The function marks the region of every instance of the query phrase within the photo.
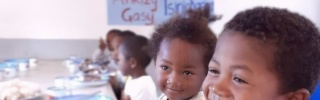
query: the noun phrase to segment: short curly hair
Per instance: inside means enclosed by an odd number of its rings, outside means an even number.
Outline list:
[[[272,70],[277,76],[280,82],[280,87],[279,92],[282,94],[297,90],[303,88],[307,89],[312,93],[316,85],[319,80],[320,62],[320,36],[319,31],[316,27],[311,21],[304,17],[296,13],[293,13],[285,9],[281,9],[264,7],[257,7],[252,9],[244,11],[239,13],[225,25],[225,30],[229,30],[238,31],[247,36],[254,37],[262,41],[272,41],[272,44],[276,47],[276,51],[274,53],[274,60]]]
[[[176,38],[181,39],[189,43],[202,45],[201,46],[205,49],[204,61],[206,69],[209,63],[214,51],[217,40],[217,38],[214,34],[210,29],[208,25],[210,21],[213,21],[217,18],[210,16],[210,8],[207,4],[204,8],[200,8],[192,10],[191,9],[186,12],[187,13],[182,14],[178,14],[172,17],[167,21],[157,26],[152,36],[151,42],[153,50],[152,54],[153,54],[154,59],[155,59],[159,51],[160,46],[162,41],[165,39],[174,39]]]
[[[111,37],[113,35],[118,35],[116,34],[123,32],[117,29],[113,29],[109,31],[108,31],[106,35],[106,37],[107,39]],[[106,41],[110,41],[112,40],[108,40]]]
[[[145,69],[149,64],[151,60],[150,51],[150,45],[149,41],[146,37],[138,35],[134,36],[133,36],[126,38],[120,46],[120,52],[121,52],[125,55],[126,59],[132,58],[136,59],[139,65]]]

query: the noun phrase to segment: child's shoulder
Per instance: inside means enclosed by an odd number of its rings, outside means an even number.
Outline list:
[[[132,79],[127,81],[127,84],[131,84],[130,85],[135,87],[139,86],[144,87],[155,87],[155,85],[151,77],[152,76],[149,76],[145,75],[147,76],[142,76],[136,79]]]
[[[144,82],[148,81],[147,82],[153,81],[152,80],[151,76],[147,75],[143,76],[142,76],[134,80]]]
[[[140,77],[137,83],[137,85],[139,85],[150,91],[155,91],[156,89],[155,83],[153,81],[151,77],[152,76],[144,76]]]

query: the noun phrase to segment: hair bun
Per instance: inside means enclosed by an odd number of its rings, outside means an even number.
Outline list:
[[[211,15],[210,8],[211,10],[211,7],[209,3],[206,3],[204,7],[200,7],[195,9],[190,9],[187,11],[188,17],[197,18],[201,19],[202,20],[206,20],[208,23],[213,22],[217,20],[219,20],[223,17],[220,15]]]

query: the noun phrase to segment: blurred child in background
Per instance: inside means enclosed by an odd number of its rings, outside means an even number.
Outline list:
[[[110,60],[110,55],[111,57],[110,51],[112,51],[111,45],[110,41],[112,41],[113,37],[117,34],[121,32],[120,30],[114,29],[112,30],[111,30],[107,33],[106,38],[106,40],[107,38],[106,43],[103,38],[100,38],[99,43],[99,48],[94,52],[92,57],[92,61],[99,64],[104,65],[108,64]]]
[[[113,59],[115,64],[117,64],[118,60],[119,60],[118,57],[118,50],[120,45],[125,39],[129,37],[137,35],[133,32],[128,30],[127,30],[125,31],[124,31],[120,33],[115,35],[113,39],[112,39],[110,44],[113,50],[112,49],[112,53],[111,56],[112,54],[112,59]]]
[[[121,44],[119,48],[119,68],[123,75],[126,76],[131,76],[133,80],[130,80],[126,81],[125,87],[123,92],[122,93],[122,100],[134,100],[155,100],[157,99],[156,88],[151,76],[147,75],[146,70],[146,68],[149,64],[151,60],[149,43],[147,38],[146,38],[142,36],[131,36],[133,37],[126,38]]]
[[[113,88],[113,90],[119,100],[121,98],[121,94],[124,86],[125,85],[125,81],[127,77],[124,77],[120,71],[119,72],[118,61],[119,61],[118,54],[120,44],[127,38],[137,35],[134,32],[130,31],[126,30],[128,31],[125,31],[115,34],[111,40],[110,44],[112,49],[114,49],[111,52],[111,57],[112,59],[109,65],[107,66],[113,69],[114,75],[111,75],[109,81],[111,85]]]

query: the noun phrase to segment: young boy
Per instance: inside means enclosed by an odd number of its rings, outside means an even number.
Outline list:
[[[117,29],[114,29],[110,30],[106,36],[106,44],[109,50],[109,51],[113,51],[113,49],[111,45],[111,42],[114,37],[118,34],[122,32],[123,31],[121,31]]]
[[[234,18],[225,25],[225,28],[218,40],[214,55],[209,65],[209,69],[208,74],[203,85],[203,89],[206,97],[209,100],[309,100],[309,96],[313,91],[317,82],[319,81],[320,61],[320,35],[318,30],[313,23],[301,15],[282,9],[272,8],[258,7],[237,14]]]
[[[156,88],[151,76],[147,75],[146,71],[145,71],[151,60],[151,57],[149,53],[150,51],[149,46],[148,39],[142,36],[132,36],[123,41],[119,48],[119,68],[120,70],[124,76],[131,76],[132,80],[127,81],[125,85],[124,91],[122,95],[122,100],[124,100],[130,98],[130,100],[155,100],[157,99]]]
[[[208,65],[212,56],[216,41],[217,40],[215,36],[208,26],[209,20],[209,6],[204,9],[193,10],[189,10],[187,14],[181,14],[173,17],[168,21],[160,25],[156,28],[155,32],[152,37],[153,51],[156,69],[157,75],[158,73],[157,84],[163,94],[159,99],[160,100],[205,100],[203,93],[201,91],[202,82],[204,81],[207,71]]]
[[[115,35],[121,32],[120,30],[112,29],[114,30],[110,30],[107,34],[106,39],[107,37],[107,41],[105,43],[104,39],[100,38],[99,43],[99,49],[98,49],[93,53],[92,60],[93,62],[98,63],[102,65],[106,65],[109,62],[110,58],[110,51],[112,51],[112,49],[110,45],[111,44],[110,42]]]
[[[121,43],[127,38],[133,36],[135,36],[135,33],[131,31],[127,30],[125,31],[124,31],[120,33],[115,35],[113,39],[111,41],[111,46],[113,50],[111,54],[112,54],[112,58],[115,63],[117,64],[118,60],[119,60],[118,57],[118,50]]]
[[[125,84],[124,83],[125,79],[118,69],[118,60],[119,62],[118,53],[120,44],[125,40],[130,37],[135,36],[135,33],[127,30],[114,35],[112,39],[110,45],[111,43],[112,52],[111,50],[112,58],[112,59],[108,67],[110,67],[114,70],[116,71],[115,76],[111,76],[109,81],[111,85],[113,88],[113,90],[116,95],[118,99],[120,99],[122,90]]]

